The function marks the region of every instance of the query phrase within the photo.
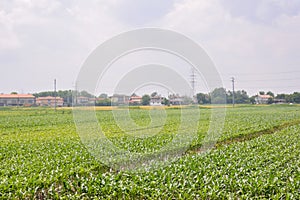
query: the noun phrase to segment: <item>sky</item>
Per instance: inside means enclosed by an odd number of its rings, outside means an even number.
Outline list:
[[[164,1],[158,0],[75,0],[0,0],[0,93],[9,93],[13,91],[20,93],[30,93],[49,90],[53,90],[53,80],[57,79],[57,88],[61,90],[74,89],[77,76],[83,63],[97,46],[114,36],[124,32],[139,28],[152,27],[173,30],[187,36],[199,44],[208,54],[215,64],[226,89],[231,90],[231,77],[235,78],[235,90],[245,89],[251,96],[261,91],[272,91],[277,94],[284,93],[300,92],[300,0],[168,0]],[[115,68],[111,70],[100,92],[112,93],[110,80],[118,81],[118,63],[115,63]],[[196,92],[206,91],[199,77],[196,84]],[[189,79],[190,69],[187,65],[182,75]],[[130,59],[125,62],[130,66]],[[148,88],[149,92],[156,88]],[[150,55],[143,55],[148,59]],[[131,61],[135,56],[131,55]]]

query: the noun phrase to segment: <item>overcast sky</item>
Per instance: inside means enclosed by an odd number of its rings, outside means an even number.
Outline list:
[[[300,0],[294,0],[165,0],[84,0],[80,1],[62,0],[0,0],[0,93],[8,93],[15,91],[22,93],[29,93],[53,89],[53,78],[57,79],[58,89],[70,89],[74,88],[76,77],[83,62],[96,47],[113,36],[125,31],[145,27],[156,27],[174,30],[186,35],[191,38],[204,48],[215,63],[227,89],[231,89],[230,77],[234,76],[236,80],[236,89],[245,89],[251,96],[262,90],[278,93],[288,93],[300,90]],[[197,91],[202,91],[201,83],[197,83]],[[190,71],[187,67],[187,76]]]

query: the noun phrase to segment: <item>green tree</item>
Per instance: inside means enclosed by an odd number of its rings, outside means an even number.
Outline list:
[[[54,91],[44,91],[42,92],[41,92],[33,94],[35,97],[41,97],[54,96]]]
[[[256,100],[255,100],[257,96],[257,95],[250,97],[249,100],[251,104],[255,104],[256,102]]]
[[[73,98],[73,91],[71,90],[60,90],[57,92],[57,96],[63,98],[64,102],[69,106],[71,106]]]
[[[150,105],[150,99],[151,99],[149,95],[147,94],[146,94],[142,96],[142,105]]]
[[[183,96],[183,102],[181,102],[185,105],[188,105],[193,103],[193,99],[192,98],[187,96]]]
[[[300,93],[298,92],[294,92],[292,95],[293,102],[296,103],[300,103]]]
[[[269,91],[265,94],[272,96],[273,98],[275,96],[273,92]]]
[[[223,88],[217,88],[213,90],[210,95],[211,97],[211,103],[216,104],[226,104],[226,95],[227,97],[226,90]]]
[[[273,98],[268,98],[267,103],[267,104],[271,104],[274,103],[274,102]]]
[[[154,97],[158,95],[158,93],[157,92],[153,92],[151,95],[151,97]]]
[[[294,103],[293,95],[291,94],[287,94],[289,95],[285,95],[285,98],[288,103]]]
[[[84,91],[79,92],[79,96],[88,97],[89,98],[93,98],[94,96],[86,91],[82,90]]]
[[[242,104],[249,103],[250,101],[249,97],[246,91],[244,90],[240,90],[242,91],[238,90],[240,91],[235,92],[235,102],[238,104]]]
[[[107,98],[102,100],[97,101],[95,105],[98,106],[111,106],[111,100]]]
[[[59,97],[63,98],[64,102],[65,103],[69,106],[71,106],[73,99],[73,95],[74,91],[70,90],[60,90],[56,92],[56,96]],[[33,96],[38,97],[44,97],[51,96],[55,96],[55,95],[54,91],[42,91],[44,92],[34,93]]]
[[[276,94],[278,95],[274,98],[279,99],[286,99],[287,95],[285,94]]]
[[[265,95],[265,92],[263,91],[259,91],[260,96],[261,95]]]
[[[170,106],[170,102],[167,98],[163,98],[162,104],[169,106]]]
[[[19,94],[16,92],[11,92],[11,94]]]
[[[103,93],[99,95],[99,98],[107,99],[108,97],[108,95],[104,93]]]
[[[200,93],[199,92],[196,96],[198,104],[209,104],[210,102],[210,98],[208,94]]]

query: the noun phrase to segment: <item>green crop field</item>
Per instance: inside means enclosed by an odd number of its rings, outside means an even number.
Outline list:
[[[106,166],[93,157],[82,143],[76,129],[71,109],[60,109],[55,111],[49,108],[0,108],[0,199],[93,199],[300,199],[300,106],[294,105],[272,105],[270,106],[242,106],[234,108],[227,108],[223,131],[211,150],[203,153],[200,149],[204,138],[209,129],[212,109],[204,107],[200,107],[200,123],[196,130],[197,136],[192,142],[183,156],[175,161],[147,171],[120,171]],[[146,155],[157,152],[173,139],[181,123],[181,109],[166,109],[165,113],[166,119],[162,118],[161,111],[154,111],[151,120],[148,109],[141,109],[137,107],[130,110],[130,116],[134,122],[144,128],[133,130],[128,127],[125,119],[120,118],[118,124],[114,119],[114,112],[110,110],[97,110],[96,115],[106,136],[114,145],[142,155]],[[128,132],[147,134],[147,137],[132,137]],[[146,127],[153,121],[152,127]],[[189,127],[189,123],[183,125]],[[123,130],[120,124],[124,125]],[[163,121],[163,125],[158,125]]]

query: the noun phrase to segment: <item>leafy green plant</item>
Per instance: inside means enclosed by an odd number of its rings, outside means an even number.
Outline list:
[[[58,198],[69,199],[89,198],[112,199],[239,199],[300,199],[300,124],[300,106],[248,106],[228,109],[223,133],[216,148],[204,154],[197,153],[197,148],[201,146],[204,137],[210,125],[210,109],[200,109],[200,116],[201,121],[198,128],[198,138],[193,141],[190,152],[170,164],[150,171],[138,172],[115,171],[95,160],[83,145],[78,137],[71,112],[67,110],[56,112],[48,108],[18,108],[0,109],[0,199],[54,199]],[[141,126],[141,130],[152,137],[137,138],[127,134],[115,121],[112,111],[97,111],[96,115],[106,136],[117,146],[147,155],[159,151],[165,144],[171,140],[178,129],[180,122],[180,109],[166,109],[167,118],[165,123],[147,127],[149,123],[146,111],[139,109],[132,109],[130,115]],[[235,140],[240,137],[247,138],[244,140]],[[161,116],[153,114],[160,120]],[[154,131],[158,134],[151,135]]]

